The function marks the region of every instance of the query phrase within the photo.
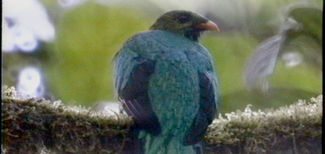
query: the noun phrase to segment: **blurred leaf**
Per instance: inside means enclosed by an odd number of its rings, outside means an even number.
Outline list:
[[[246,84],[250,86],[248,88],[255,87],[255,83],[257,79],[262,80],[263,88],[263,90],[267,90],[267,82],[264,78],[272,74],[273,74],[279,52],[281,50],[284,39],[281,35],[277,35],[273,37],[272,37],[265,41],[260,45],[259,46],[256,52],[249,61],[249,63],[246,69],[245,75],[246,77]]]
[[[288,14],[284,17],[284,21],[281,26],[281,31],[275,36],[261,43],[257,50],[248,63],[245,75],[247,87],[250,88],[259,88],[255,83],[259,80],[266,80],[266,78],[274,73],[275,63],[281,54],[282,54],[286,51],[299,50],[302,52],[306,61],[312,68],[316,68],[322,71],[322,35],[322,12],[319,8],[306,5],[297,4],[299,5],[294,5],[287,9]],[[268,83],[264,81],[262,85],[264,90],[268,88],[264,86]],[[302,36],[309,39],[301,41]],[[292,45],[294,43],[296,43],[294,47],[293,49]],[[290,46],[291,44],[291,50],[287,50]]]
[[[317,41],[321,41],[316,43],[320,43],[318,44],[322,45],[322,29],[323,11],[318,7],[305,5],[300,5],[296,6],[293,6],[289,12],[287,16],[292,18],[300,24],[302,25],[302,29],[300,30],[304,33],[308,33],[304,35],[309,35],[313,37],[316,37]]]
[[[237,109],[244,109],[249,104],[253,104],[253,107],[260,108],[266,108],[282,106],[288,102],[294,102],[300,99],[313,97],[322,93],[322,81],[318,74],[313,71],[306,63],[298,66],[294,69],[287,69],[282,62],[278,62],[276,66],[276,72],[270,79],[272,83],[272,87],[269,91],[268,94],[256,91],[247,91],[245,85],[245,81],[243,76],[245,72],[245,65],[250,55],[250,53],[258,43],[258,42],[254,36],[238,34],[239,33],[227,34],[220,34],[216,33],[216,35],[204,36],[201,42],[210,52],[213,58],[218,77],[221,97],[221,112],[223,113],[233,111]]]

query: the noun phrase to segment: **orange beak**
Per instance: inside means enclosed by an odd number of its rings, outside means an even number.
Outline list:
[[[215,30],[219,32],[220,30],[217,25],[213,22],[209,20],[208,22],[197,25],[196,28],[198,28],[208,30]]]

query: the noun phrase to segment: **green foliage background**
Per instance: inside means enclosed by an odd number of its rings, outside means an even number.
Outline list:
[[[117,101],[114,91],[113,74],[113,58],[115,54],[126,40],[133,35],[148,29],[158,16],[154,15],[152,16],[143,13],[139,7],[133,6],[124,7],[118,6],[106,7],[92,2],[88,2],[63,13],[63,15],[57,13],[55,23],[57,27],[57,41],[44,47],[49,51],[50,61],[45,65],[50,89],[56,98],[68,103],[75,105],[79,104],[83,106],[93,106],[100,101]],[[245,64],[256,48],[263,40],[243,32],[222,32],[220,33],[212,32],[202,36],[201,43],[208,48],[214,59],[219,78],[221,93],[221,113],[243,109],[249,104],[253,104],[253,108],[276,107],[286,105],[283,103],[294,102],[300,99],[307,99],[318,96],[322,91],[322,80],[321,73],[310,68],[307,64],[303,64],[291,69],[286,68],[281,61],[278,63],[275,74],[271,79],[272,89],[267,96],[259,92],[250,92],[246,90],[244,79]],[[265,17],[274,15],[277,9],[270,13],[264,12]],[[279,8],[278,1],[272,1],[273,5]],[[52,1],[45,1],[46,6],[52,5]],[[261,20],[262,17],[257,17]]]
[[[109,8],[91,3],[81,6],[69,12],[59,21],[58,32],[58,40],[51,49],[56,60],[55,64],[49,66],[49,74],[51,85],[59,98],[69,102],[74,100],[77,104],[90,105],[96,101],[105,100],[114,100],[113,69],[113,57],[122,45],[124,41],[134,34],[145,29],[147,24],[143,16],[139,14],[136,10],[125,11],[126,8]]]

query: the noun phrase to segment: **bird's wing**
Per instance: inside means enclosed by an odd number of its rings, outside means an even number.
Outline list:
[[[211,71],[206,72],[198,74],[199,78],[200,94],[200,108],[195,120],[194,121],[190,130],[187,134],[185,138],[184,143],[185,145],[189,145],[194,144],[202,140],[203,137],[207,129],[209,124],[213,121],[217,112],[218,99],[217,82],[215,73]]]
[[[130,117],[131,115],[138,125],[142,128],[153,134],[158,134],[161,130],[158,119],[152,109],[148,94],[148,90],[149,76],[153,73],[155,66],[155,61],[153,60],[142,58],[137,54],[128,48],[123,48],[118,54],[115,59],[116,68],[115,75],[115,84],[117,91],[118,97],[123,100],[123,108]]]

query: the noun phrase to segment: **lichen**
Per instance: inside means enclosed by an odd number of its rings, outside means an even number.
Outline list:
[[[131,118],[123,114],[116,113],[115,115],[92,111],[91,109],[80,106],[68,106],[60,101],[56,101],[52,102],[44,99],[26,98],[20,98],[14,88],[2,87],[3,96],[2,105],[3,108],[2,121],[3,148],[1,149],[3,153],[67,153],[71,154],[76,153],[117,153],[126,148],[125,143],[132,141],[130,132],[130,127],[134,124]],[[278,109],[270,109],[263,111],[260,110],[256,111],[251,110],[251,105],[248,105],[244,111],[239,110],[219,116],[210,126],[203,140],[204,144],[203,149],[205,153],[229,154],[236,153],[307,153],[322,153],[322,117],[323,119],[322,94],[316,98],[313,98],[309,101],[301,100],[289,106],[285,106]]]

